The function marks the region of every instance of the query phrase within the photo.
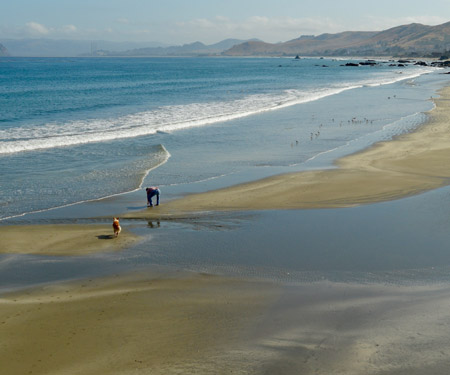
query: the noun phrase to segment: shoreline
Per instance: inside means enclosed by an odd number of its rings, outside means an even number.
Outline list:
[[[333,169],[310,170],[272,176],[263,179],[210,191],[187,195],[181,198],[166,202],[162,201],[160,206],[134,212],[128,212],[118,216],[124,219],[181,219],[212,212],[334,208],[348,207],[392,200],[414,195],[450,184],[450,171],[445,168],[450,159],[450,86],[439,90],[440,98],[433,98],[436,107],[429,112],[429,120],[413,131],[396,137],[392,140],[379,142],[359,152],[342,157],[335,161]],[[124,230],[114,245],[109,241],[105,241],[113,230],[107,225],[96,229],[95,225],[74,225],[0,225],[0,253],[11,253],[57,255],[84,255],[104,251],[114,251],[130,247],[138,238],[132,234]]]
[[[450,160],[450,85],[438,91],[440,98],[433,98],[436,107],[428,113],[430,117],[428,121],[412,132],[398,136],[391,140],[379,142],[364,150],[337,159],[333,164],[338,168],[297,172],[274,176],[251,182],[202,193],[188,195],[182,198],[167,202],[162,202],[160,206],[134,213],[126,213],[121,217],[134,219],[183,217],[195,213],[218,211],[232,211],[294,209],[341,208],[393,200],[414,195],[450,184],[450,172],[446,166]]]
[[[150,169],[144,171],[138,186],[130,187],[123,190],[105,195],[99,194],[94,194],[94,198],[83,197],[77,197],[78,200],[73,202],[61,205],[50,205],[49,207],[37,208],[31,211],[24,212],[22,211],[27,211],[22,208],[20,213],[11,213],[7,216],[0,218],[0,224],[11,219],[16,219],[28,215],[38,214],[56,210],[63,210],[67,207],[81,205],[92,202],[100,202],[112,198],[124,196],[137,191],[141,189],[143,181],[146,177],[155,167],[151,167]],[[311,101],[322,100],[330,96],[339,95],[346,91],[351,91],[361,89],[367,86],[389,86],[396,83],[425,76],[430,73],[430,71],[422,72],[408,73],[411,75],[403,74],[407,72],[402,72],[390,81],[381,81],[372,85],[362,82],[358,82],[353,86],[344,86],[338,89],[327,88],[332,92],[322,93],[320,97],[316,97]],[[277,104],[276,106],[265,109],[261,113],[269,112],[284,107]],[[289,107],[298,105],[301,103],[305,104],[302,99],[300,102],[294,102],[286,104]],[[238,182],[228,182],[228,186]],[[295,165],[296,163],[288,164],[288,166]],[[312,158],[318,157],[317,155],[313,155]],[[307,103],[311,99],[305,99]],[[262,178],[260,176],[256,178]]]

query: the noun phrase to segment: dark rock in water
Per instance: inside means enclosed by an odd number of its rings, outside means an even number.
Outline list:
[[[409,63],[411,62],[408,60],[398,60],[398,63],[404,64]]]
[[[373,66],[377,65],[375,61],[371,60],[370,60],[363,62],[359,62],[359,65]]]
[[[396,66],[401,67],[405,67],[405,65],[403,64],[399,64]]]
[[[360,65],[357,63],[346,63],[345,66],[347,66],[356,67]]]
[[[326,65],[322,65],[322,67],[329,67]]]
[[[414,64],[415,65],[424,66],[428,66],[428,65],[427,63],[422,61],[419,61]]]
[[[391,67],[397,66],[394,64],[389,64],[390,68]]]
[[[297,60],[301,59],[300,58],[299,55],[296,55],[295,58]]]

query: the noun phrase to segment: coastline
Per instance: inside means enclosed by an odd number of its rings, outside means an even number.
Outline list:
[[[194,124],[189,121],[177,130],[164,132],[165,122],[153,124],[152,109],[147,114],[139,107],[129,113],[136,115],[138,119],[118,116],[119,122],[125,124],[140,119],[145,114],[144,129],[154,128],[155,134],[144,136],[142,132],[133,133],[125,132],[127,137],[120,141],[123,131],[117,140],[127,146],[125,157],[119,163],[125,169],[113,168],[106,174],[96,173],[92,175],[94,182],[78,187],[70,197],[59,198],[59,192],[71,184],[75,176],[55,176],[55,183],[34,193],[42,195],[38,203],[28,191],[22,192],[23,199],[13,198],[13,202],[4,207],[3,220],[21,220],[22,215],[45,216],[47,211],[65,211],[69,205],[86,206],[90,201],[96,202],[113,197],[129,195],[138,187],[142,174],[146,174],[153,164],[155,147],[164,144],[175,156],[168,165],[151,173],[147,180],[155,177],[162,188],[176,192],[171,197],[180,196],[187,193],[172,186],[186,185],[191,192],[190,184],[212,177],[220,179],[223,183],[207,187],[203,191],[232,185],[295,169],[295,165],[304,162],[326,150],[342,147],[348,141],[353,142],[368,134],[376,134],[379,126],[390,125],[391,120],[403,119],[404,115],[418,111],[422,113],[430,108],[430,103],[424,100],[435,92],[437,86],[433,81],[442,81],[443,77],[438,77],[434,69],[424,67],[373,69],[366,67],[355,69],[340,68],[340,62],[330,61],[330,69],[322,70],[328,78],[317,87],[308,80],[301,79],[299,85],[294,84],[292,74],[288,81],[287,90],[268,95],[267,101],[259,102],[258,95],[254,96],[250,87],[244,87],[239,95],[238,106],[234,105],[227,109],[221,105],[229,102],[228,92],[218,103],[223,103],[216,108],[205,107],[205,114],[189,104],[190,99],[179,108],[184,110],[176,116],[192,114],[201,121]],[[10,135],[19,141],[5,142],[5,151],[18,151],[10,155],[14,166],[28,175],[30,181],[39,180],[39,175],[35,175],[36,168],[27,168],[34,163],[28,161],[36,143],[45,148],[35,150],[41,156],[37,160],[44,171],[50,161],[45,158],[47,154],[61,154],[61,158],[70,157],[71,150],[83,149],[89,154],[82,156],[90,163],[101,157],[105,162],[99,170],[103,170],[109,164],[108,147],[109,141],[95,144],[97,132],[95,122],[82,116],[78,119],[81,132],[87,131],[85,137],[74,137],[82,143],[54,143],[55,139],[60,139],[59,131],[49,137],[34,139],[21,141],[19,128]],[[223,166],[213,162],[214,156],[209,163],[195,158],[183,169],[182,162],[190,154],[176,144],[179,136],[192,137],[191,144],[199,148],[199,155],[215,152],[214,148],[208,145],[214,144],[215,126],[225,130],[224,137],[220,137],[224,143],[224,157],[217,154],[217,161],[225,162]],[[270,60],[257,65],[266,66],[277,77],[289,77],[289,67],[316,74],[319,68],[313,62],[299,65],[294,61],[280,69]],[[271,133],[273,123],[281,121],[288,121],[291,114],[299,118],[294,127],[281,125],[275,139]],[[251,135],[264,129],[260,139],[270,141],[271,155],[261,152],[260,142]],[[249,119],[228,121],[226,115],[237,111],[252,114]],[[354,117],[359,119],[370,118],[370,125],[355,127],[346,121]],[[234,173],[245,169],[254,176],[247,178],[220,178]],[[320,108],[322,101],[326,106],[335,105],[342,100],[344,105],[339,105],[324,117],[319,115],[324,111]],[[16,185],[11,178],[11,183],[6,184],[5,195],[15,197]],[[323,121],[324,126],[321,136],[310,141],[310,132],[316,132]],[[45,134],[57,129],[37,126],[37,134]],[[386,109],[379,112],[373,110],[372,103],[378,103]],[[315,112],[319,117],[302,116],[303,110]],[[355,101],[348,98],[354,94],[360,103],[356,108],[351,105]],[[335,69],[344,76],[334,81],[335,74],[329,74]],[[211,138],[201,148],[195,140]],[[183,95],[176,95],[174,101],[184,103]],[[114,132],[107,131],[104,135],[108,138],[118,130],[114,124]],[[410,105],[415,100],[421,100],[420,108]],[[239,133],[244,143],[238,147],[234,139],[240,139]],[[286,99],[291,107],[281,110]],[[133,158],[139,159],[139,169],[132,162]],[[262,167],[274,167],[265,174]],[[113,119],[117,114],[113,108],[110,114]],[[397,95],[399,100],[384,100]],[[106,126],[110,121],[106,118],[101,123]],[[413,88],[416,84],[422,86],[423,90]],[[142,130],[140,126],[132,126],[134,130]],[[235,155],[236,162],[226,155]],[[291,85],[302,90],[290,90]],[[27,147],[15,149],[13,145]],[[360,147],[366,147],[373,139]],[[97,155],[91,161],[89,155]],[[333,157],[326,159],[329,165]],[[230,69],[237,64],[229,64],[227,59]],[[211,120],[213,124],[204,127]],[[75,167],[78,176],[81,171]],[[114,212],[124,212],[123,208]],[[116,181],[128,181],[123,184]],[[237,66],[244,66],[241,61]],[[77,210],[69,208],[68,212]],[[102,136],[101,141],[108,139]]]
[[[365,150],[343,157],[335,161],[336,169],[314,170],[284,174],[221,189],[197,194],[188,195],[180,199],[164,202],[158,207],[134,213],[127,213],[121,216],[128,218],[182,217],[195,212],[216,211],[233,211],[283,209],[340,208],[386,201],[402,198],[444,186],[449,184],[450,172],[447,167],[450,160],[450,87],[446,87],[439,91],[440,98],[432,98],[437,106],[429,112],[429,120],[413,132],[401,135],[392,140],[379,142]]]
[[[335,169],[313,170],[277,175],[259,180],[215,190],[192,194],[167,202],[163,200],[160,206],[145,210],[125,213],[119,216],[125,219],[179,219],[208,212],[231,211],[337,208],[354,206],[398,199],[441,187],[450,184],[450,171],[445,167],[450,158],[450,86],[439,91],[440,98],[433,98],[436,107],[429,112],[430,119],[413,132],[401,135],[392,140],[379,142],[364,150],[335,160]],[[103,251],[114,251],[126,248],[136,241],[137,237],[126,231],[122,232],[117,241],[108,241],[112,229],[108,226],[100,227],[88,226],[75,225],[60,225],[0,226],[0,233],[6,233],[0,239],[0,253],[12,253],[58,255],[83,255]]]

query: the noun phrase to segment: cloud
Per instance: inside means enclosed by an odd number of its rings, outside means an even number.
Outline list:
[[[61,29],[62,32],[68,34],[76,33],[78,30],[76,26],[72,25],[64,25]]]
[[[126,18],[119,18],[115,21],[117,21],[117,23],[122,24],[130,24],[130,20]]]
[[[70,24],[61,26],[62,27],[52,28],[47,26],[33,21],[27,23],[22,27],[8,28],[7,33],[10,35],[25,37],[58,37],[69,34],[71,35],[75,35],[79,33],[78,28],[74,25]]]
[[[36,22],[30,22],[26,23],[26,30],[29,34],[34,35],[47,35],[50,33],[50,29],[43,25]]]
[[[188,25],[196,28],[207,29],[212,29],[216,27],[216,23],[213,22],[213,21],[206,19],[195,19],[186,24]]]

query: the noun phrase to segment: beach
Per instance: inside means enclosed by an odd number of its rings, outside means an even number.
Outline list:
[[[366,150],[336,160],[336,169],[285,174],[215,191],[187,196],[181,199],[153,209],[127,215],[126,217],[149,218],[167,215],[178,215],[195,211],[229,210],[295,209],[345,207],[391,200],[413,195],[425,191],[447,185],[450,174],[447,165],[450,160],[450,150],[448,136],[450,128],[450,88],[440,91],[440,99],[434,99],[436,107],[431,113],[431,118],[427,124],[414,132],[399,136],[394,141],[381,142]]]
[[[0,363],[7,374],[209,374],[213,373],[254,374],[446,374],[449,366],[450,300],[446,251],[446,212],[442,197],[447,197],[450,173],[446,165],[450,158],[450,86],[440,90],[427,122],[415,130],[375,144],[364,150],[338,158],[332,166],[281,174],[199,193],[189,193],[166,201],[163,188],[161,205],[147,209],[126,201],[124,212],[117,212],[123,229],[118,238],[114,238],[109,216],[99,210],[94,218],[82,217],[87,223],[71,223],[77,220],[42,219],[35,225],[30,218],[24,225],[0,225],[0,268],[16,267],[18,280],[37,269],[72,271],[48,280],[37,273],[38,282],[23,286],[12,282],[0,296]],[[418,219],[413,228],[398,221],[412,206]],[[162,270],[142,262],[147,255],[151,259],[169,260]],[[81,271],[88,263],[94,268],[105,263],[105,268],[85,278]],[[427,219],[435,216],[438,222],[435,241],[427,237],[435,222]],[[366,226],[380,239],[372,249]],[[391,232],[402,231],[395,242],[386,228],[398,224]],[[320,220],[316,212],[331,213],[329,221]],[[375,227],[380,219],[387,222],[379,233]],[[194,268],[190,259],[208,260]],[[333,229],[314,224],[332,223],[338,220]],[[333,279],[333,273],[341,272],[345,277]],[[335,241],[340,249],[324,246]],[[419,231],[421,243],[412,234]],[[443,210],[431,212],[437,205]],[[417,250],[409,243],[416,241]]]
[[[333,208],[354,206],[392,200],[410,196],[429,190],[438,188],[449,184],[450,172],[446,165],[450,160],[450,87],[440,90],[440,97],[435,99],[436,108],[431,111],[429,121],[414,132],[398,136],[394,140],[378,143],[366,150],[340,158],[335,163],[337,168],[283,174],[227,188],[190,195],[156,206],[132,213],[122,213],[121,217],[129,219],[155,219],[188,217],[200,213],[219,211],[237,211],[260,210]],[[42,226],[21,226],[0,228],[4,234],[1,241],[3,251],[23,253],[60,254],[84,254],[108,249],[112,231],[105,226],[97,228],[90,226]],[[118,248],[129,246],[132,242],[122,235],[113,245]]]

